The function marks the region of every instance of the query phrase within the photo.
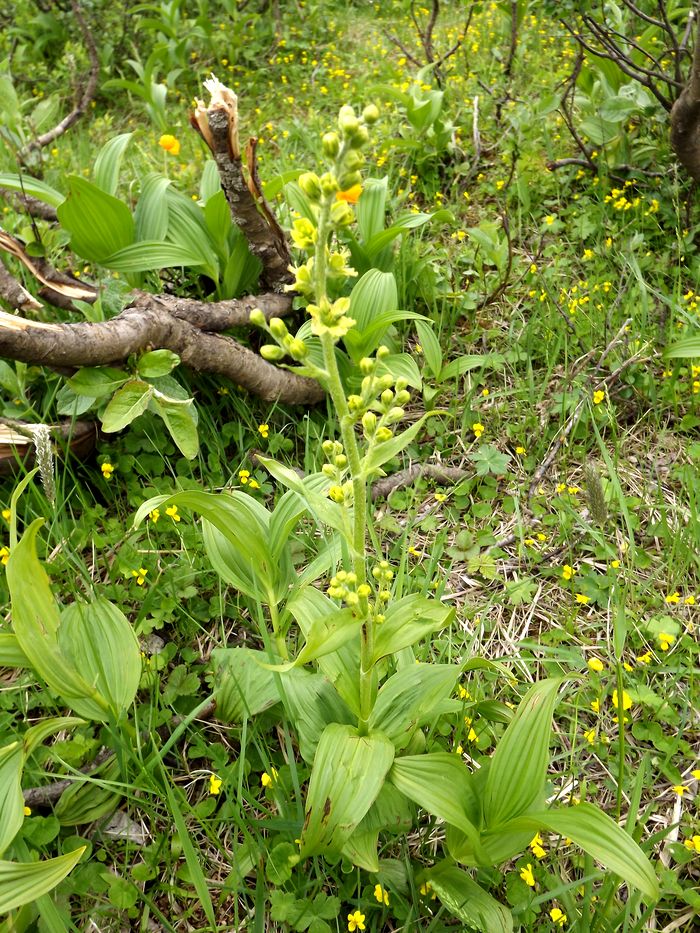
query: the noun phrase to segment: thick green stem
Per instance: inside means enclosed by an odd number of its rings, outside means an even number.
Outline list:
[[[366,583],[366,547],[368,498],[367,479],[362,469],[360,450],[354,428],[354,421],[350,412],[337,363],[334,339],[328,331],[320,335],[327,377],[327,388],[338,416],[341,436],[351,478],[353,494],[353,520],[351,545],[353,570],[356,576],[358,587]],[[368,611],[366,600],[362,600],[364,611],[361,633],[360,684],[360,715],[358,724],[361,734],[366,731],[373,700],[372,656],[373,652],[373,621]],[[319,216],[314,266],[315,272],[315,297],[318,305],[327,299],[326,286],[326,251],[329,234],[330,209],[333,202],[331,196],[323,201]]]

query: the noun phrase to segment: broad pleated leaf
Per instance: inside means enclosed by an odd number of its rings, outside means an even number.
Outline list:
[[[107,701],[114,718],[118,719],[133,703],[142,673],[142,663],[139,643],[131,625],[121,610],[104,598],[100,598],[89,604],[75,604],[64,610],[58,635],[58,643],[64,655],[69,658],[82,675]]]
[[[461,356],[447,364],[440,370],[438,381],[443,382],[456,378],[474,369],[485,368],[496,368],[502,366],[505,361],[505,357],[501,354],[495,353],[480,355],[465,355]]]
[[[211,659],[214,673],[214,698],[216,705],[216,716],[218,720],[227,723],[238,723],[273,706],[280,701],[280,695],[275,674],[264,666],[271,658],[263,652],[241,647],[213,650]]]
[[[356,208],[357,225],[360,235],[365,243],[378,233],[383,230],[386,206],[388,179],[386,176],[380,179],[367,179],[364,183],[363,189]]]
[[[419,724],[430,721],[437,703],[450,695],[462,669],[458,665],[416,664],[400,670],[389,678],[380,689],[369,722],[369,728],[383,731],[394,744],[397,750],[405,749]]]
[[[105,257],[100,264],[112,270],[128,274],[173,267],[202,266],[201,255],[182,245],[174,243],[155,241],[141,241],[125,247]]]
[[[649,899],[656,900],[660,894],[658,878],[650,861],[630,835],[601,810],[589,803],[582,803],[577,806],[547,810],[526,814],[511,821],[503,829],[526,829],[535,833],[544,829],[569,838],[608,870],[618,875],[629,884],[637,888]]]
[[[87,778],[82,781],[78,779],[64,791],[54,809],[54,813],[62,825],[73,826],[89,823],[107,816],[115,811],[122,797],[120,792],[109,786],[102,786],[102,781],[112,783],[120,780],[120,770],[117,762],[113,756],[105,762]]]
[[[410,427],[387,441],[375,444],[361,462],[362,471],[369,477],[377,473],[380,467],[394,457],[418,436],[427,418],[444,413],[441,411],[435,410],[426,413]]]
[[[524,813],[542,792],[549,762],[549,748],[553,712],[562,678],[551,678],[533,685],[519,705],[514,718],[499,741],[490,765],[483,800],[485,827],[494,827]]]
[[[301,858],[315,854],[338,855],[347,841],[378,795],[394,757],[394,747],[387,737],[378,732],[360,737],[355,727],[332,722],[324,731],[319,742],[313,764],[306,805],[306,818],[301,840]]]
[[[268,665],[270,669],[282,672],[287,671],[337,651],[350,640],[354,638],[358,639],[361,625],[361,621],[354,618],[352,610],[348,608],[342,609],[334,606],[328,614],[315,619],[306,634],[306,641],[294,660],[274,665]]]
[[[44,182],[28,175],[22,175],[11,173],[0,173],[0,188],[22,193],[32,196],[57,209],[65,201],[65,194],[61,193]]]
[[[0,856],[4,853],[21,827],[24,819],[24,802],[21,786],[21,779],[25,758],[25,753],[23,745],[19,740],[0,749]]]
[[[391,322],[378,331],[373,326],[377,319],[388,312],[395,312],[398,307],[398,294],[396,282],[393,273],[371,269],[362,276],[353,288],[348,316],[355,321],[355,326],[348,334],[344,342],[349,353],[353,359],[358,360],[372,352],[379,345],[382,335]]]
[[[308,477],[302,478],[293,470],[270,458],[258,456],[257,459],[271,475],[285,486],[298,494],[309,510],[319,521],[342,532],[345,526],[343,509],[340,505],[331,501],[324,493],[332,485],[332,481],[324,476],[325,484],[319,487],[318,474],[313,474]]]
[[[670,346],[663,355],[667,358],[694,358],[700,356],[700,335],[693,337],[688,337],[677,342]]]
[[[462,760],[453,754],[439,752],[397,758],[387,778],[399,791],[426,811],[461,830],[471,842],[475,852],[480,853],[479,833],[477,827],[479,819],[479,803],[472,786],[471,778]]]
[[[281,689],[284,695],[284,703],[294,724],[298,737],[300,754],[304,760],[310,763],[314,760],[319,742],[329,724],[350,724],[357,721],[332,684],[323,675],[300,668],[294,668],[281,676]]]
[[[7,667],[27,667],[31,666],[29,660],[26,655],[22,650],[16,635],[7,633],[0,633],[0,666]]]
[[[77,175],[69,175],[67,179],[69,190],[68,198],[57,208],[58,217],[61,224],[71,235],[71,249],[86,260],[98,263],[134,242],[135,230],[134,220],[127,205],[103,191],[96,185]]]
[[[60,615],[49,585],[48,578],[36,554],[36,536],[44,519],[36,519],[27,529],[17,545],[12,549],[7,567],[7,577],[11,600],[13,628],[19,643],[34,670],[43,678],[50,690],[61,697],[80,715],[90,719],[105,720],[109,717],[109,704],[82,675],[60,649],[58,642]]]
[[[443,905],[455,916],[462,920],[468,929],[475,930],[479,933],[510,933],[513,929],[513,920],[510,910],[491,896],[467,873],[449,862],[443,862],[424,873],[425,880],[429,882]]]
[[[381,659],[411,645],[430,634],[444,628],[451,623],[455,613],[454,609],[436,600],[431,600],[418,595],[410,595],[390,604],[385,616],[385,621],[375,627],[375,635],[373,663]]]
[[[94,183],[105,192],[110,195],[115,195],[118,185],[120,167],[124,153],[134,133],[124,133],[114,137],[105,144],[96,157],[93,171]]]
[[[171,183],[170,179],[155,172],[146,176],[142,184],[141,193],[134,212],[134,216],[136,228],[136,237],[138,241],[160,241],[165,239],[168,229],[168,205],[165,193]]]
[[[0,915],[35,900],[52,889],[66,877],[77,863],[85,850],[84,846],[74,851],[50,860],[26,863],[0,861]]]

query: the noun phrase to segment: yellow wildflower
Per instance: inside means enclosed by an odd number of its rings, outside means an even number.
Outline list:
[[[680,602],[680,592],[676,591],[670,594],[665,597],[665,602],[669,604],[676,604]]]
[[[603,670],[605,666],[603,661],[596,657],[591,657],[587,662],[588,669],[594,672],[599,672]]]
[[[594,699],[590,704],[591,708],[595,713],[599,713],[600,711],[600,700],[598,699]]]
[[[622,696],[622,710],[629,710],[632,706],[632,700],[630,696],[623,689]],[[612,693],[612,701],[613,707],[619,710],[620,707],[617,688]]]
[[[11,510],[9,509],[3,509],[2,512],[2,518],[8,522],[11,518]]]
[[[618,569],[620,566],[620,560],[616,559],[612,561],[611,560],[610,567],[614,569]]]
[[[223,780],[216,775],[212,773],[209,778],[209,795],[219,795]]]
[[[472,424],[472,431],[474,432],[476,439],[480,438],[484,432],[485,429],[482,423],[477,422]]]
[[[540,834],[537,832],[529,844],[529,847],[536,858],[541,859],[546,856],[546,851],[543,846],[543,840]]]
[[[278,772],[273,766],[271,769],[271,773],[263,772],[261,779],[261,783],[264,788],[271,787],[276,781],[278,777]]]
[[[149,519],[153,524],[157,523],[160,517],[160,511],[157,507],[149,513]]]
[[[661,651],[667,652],[675,640],[675,636],[674,635],[662,632],[658,635],[659,641],[659,646]]]
[[[556,218],[552,215],[549,215],[544,218],[544,221],[548,226],[553,224]]]
[[[447,498],[446,494],[436,492],[434,495],[435,500],[439,503],[445,502]]]
[[[105,462],[101,464],[101,471],[103,476],[105,480],[109,480],[114,472],[115,468],[110,462]]]
[[[593,393],[593,401],[594,405],[599,405],[604,401],[605,397],[605,390],[598,390]]]
[[[516,454],[521,455],[525,454],[526,453],[526,449],[524,446],[520,445],[515,448],[515,450]]]
[[[165,509],[167,516],[171,517],[174,522],[180,522],[181,518],[179,514],[177,505],[173,505]]]
[[[575,601],[580,604],[585,605],[590,601],[590,597],[584,594],[578,593],[575,596]]]
[[[688,792],[688,787],[684,785],[675,785],[670,789],[677,795],[682,798],[684,794]]]
[[[24,816],[30,816],[32,812],[31,808],[28,806],[24,806],[23,808],[23,812]]]
[[[263,439],[267,439],[269,435],[269,426],[266,422],[258,426],[258,431]]]
[[[180,151],[180,143],[172,134],[164,134],[159,139],[158,144],[167,152],[174,156],[178,155]]]
[[[691,771],[691,776],[696,780],[700,780],[700,769],[693,769],[695,770]]]
[[[248,485],[249,485],[249,489],[260,489],[260,485],[254,478],[249,480]]]
[[[9,549],[4,545],[0,550],[0,561],[3,565],[7,564],[9,559],[10,553]]]
[[[683,845],[690,850],[695,852],[700,853],[700,835],[694,835],[689,839],[684,840]]]
[[[637,662],[647,665],[647,664],[651,663],[652,657],[652,653],[649,649],[643,654],[636,657]]]
[[[570,565],[564,565],[562,569],[562,578],[567,581],[571,580],[577,571]]]
[[[683,600],[685,604],[690,606],[694,606],[696,602],[695,596],[694,595],[690,595]],[[4,517],[4,512],[3,515]]]
[[[583,735],[587,742],[591,745],[595,744],[596,736],[596,731],[594,728],[584,732]]]
[[[532,867],[531,863],[528,863],[519,873],[520,877],[526,884],[531,887],[535,887],[535,879],[533,874]]]
[[[377,901],[381,904],[383,903],[385,906],[389,906],[389,895],[387,890],[383,888],[381,884],[376,884],[374,890],[374,895]]]
[[[355,910],[354,912],[348,915],[348,929],[349,933],[354,933],[355,930],[365,930],[365,923],[364,925],[365,915],[358,910]]]
[[[238,472],[238,476],[240,481],[242,485],[246,485],[249,481],[250,475],[250,471],[243,469]]]
[[[566,924],[567,920],[567,916],[559,907],[555,907],[550,909],[550,916],[555,925],[562,927]]]
[[[145,583],[145,578],[148,572],[146,568],[141,567],[137,570],[132,570],[131,573],[132,577],[136,578],[137,585],[141,586]]]

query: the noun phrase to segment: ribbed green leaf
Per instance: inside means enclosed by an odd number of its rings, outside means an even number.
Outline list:
[[[511,913],[506,906],[500,903],[485,891],[472,879],[470,875],[446,860],[423,874],[445,907],[455,916],[462,920],[468,929],[475,930],[479,933],[510,933],[513,929],[513,921]]]
[[[372,259],[398,237],[404,233],[422,226],[431,221],[440,222],[451,222],[454,218],[451,212],[446,209],[442,209],[433,213],[412,213],[400,216],[392,226],[375,234],[364,246],[366,254]]]
[[[0,913],[5,913],[35,900],[52,889],[66,877],[77,863],[85,850],[84,846],[74,851],[50,860],[26,863],[0,861]]]
[[[281,699],[274,673],[261,665],[270,661],[269,656],[265,653],[241,647],[216,649],[212,653],[212,663],[214,674],[214,696],[217,720],[227,723],[238,723],[275,705]]]
[[[428,812],[461,830],[470,841],[476,854],[480,852],[479,832],[477,827],[479,819],[479,803],[473,788],[471,778],[462,760],[454,754],[439,752],[396,758],[388,779],[400,792]]]
[[[96,157],[93,171],[94,183],[105,192],[110,195],[115,195],[118,185],[120,167],[124,153],[134,133],[125,133],[116,136],[107,142],[102,148]]]
[[[394,457],[418,436],[427,418],[444,413],[438,409],[426,413],[409,428],[387,441],[375,444],[361,461],[361,466],[364,472],[369,476],[373,475],[382,465]]]
[[[69,190],[67,198],[57,209],[60,224],[71,234],[71,249],[86,260],[98,263],[134,242],[135,230],[133,218],[127,205],[103,191],[96,185],[77,175],[69,175],[67,179]]]
[[[113,756],[82,781],[78,779],[64,791],[54,809],[54,813],[62,825],[71,826],[89,823],[107,816],[115,811],[122,797],[121,793],[112,786],[120,777],[119,765]],[[110,783],[103,785],[102,781]]]
[[[297,493],[313,515],[321,522],[340,531],[345,530],[344,511],[340,505],[331,501],[325,494],[328,488],[332,485],[332,481],[324,476],[319,484],[320,477],[317,473],[303,479],[293,470],[270,458],[258,456],[257,459],[271,475],[289,489]]]
[[[314,759],[319,742],[329,724],[354,724],[357,717],[353,715],[332,684],[321,674],[311,672],[303,668],[295,668],[281,675],[281,682],[285,697],[285,705],[297,732],[300,754],[306,762],[311,763]]]
[[[11,173],[0,173],[0,188],[18,192],[23,192],[30,196],[34,197],[57,209],[65,199],[65,195],[41,181],[28,175],[22,175]]]
[[[363,189],[356,208],[357,223],[360,235],[365,243],[378,233],[383,230],[386,204],[388,179],[386,176],[380,179],[367,179],[364,183]]]
[[[37,519],[27,529],[18,544],[12,548],[7,567],[7,577],[11,600],[13,628],[19,643],[34,670],[42,677],[50,689],[65,700],[78,714],[90,719],[105,720],[109,717],[109,704],[82,675],[60,649],[58,642],[60,616],[45,572],[36,555],[36,536],[44,519]]]
[[[405,748],[418,726],[431,720],[435,706],[451,693],[462,668],[457,665],[435,664],[415,664],[402,669],[389,678],[380,688],[369,722],[370,729],[379,729],[390,738],[398,751]]]
[[[306,804],[306,819],[302,833],[300,854],[302,858],[315,854],[338,855],[378,795],[394,757],[394,747],[387,737],[378,732],[360,737],[355,727],[338,723],[330,723],[320,738],[313,765]]]
[[[415,325],[425,361],[432,375],[437,379],[442,368],[442,362],[443,358],[440,343],[435,333],[432,323],[424,320],[418,320]]]
[[[202,262],[201,255],[182,245],[168,242],[159,242],[141,241],[125,247],[104,258],[100,264],[107,268],[127,274],[172,267],[201,266]]]
[[[449,625],[454,617],[454,609],[435,600],[431,600],[415,594],[404,597],[389,605],[384,621],[376,626],[373,659],[373,663],[402,649],[410,646],[422,638]]]
[[[496,368],[501,366],[505,362],[505,358],[502,354],[494,353],[479,355],[463,355],[445,365],[439,374],[438,382],[444,382],[456,378],[474,369],[485,368]]]
[[[494,827],[525,812],[542,792],[549,762],[549,747],[552,717],[558,690],[564,678],[551,678],[533,685],[519,705],[514,718],[499,741],[490,765],[483,800],[484,820],[487,827]]]
[[[381,315],[398,310],[398,294],[396,282],[393,273],[383,272],[373,268],[362,276],[352,290],[348,316],[355,321],[355,326],[345,341],[345,345],[353,359],[358,360],[367,355],[379,345],[382,335],[391,322],[390,319],[384,328],[378,330],[372,326]]]
[[[600,809],[588,803],[582,803],[577,806],[547,810],[526,814],[510,821],[499,829],[527,830],[537,832],[544,829],[567,837],[598,861],[608,870],[618,875],[629,884],[637,888],[650,900],[656,900],[660,895],[658,878],[649,860],[631,836]]]
[[[59,646],[63,653],[107,701],[115,720],[130,707],[136,695],[142,671],[141,655],[138,640],[131,625],[121,610],[104,598],[100,598],[89,604],[75,604],[64,610],[58,635]]]
[[[136,237],[138,241],[160,241],[165,239],[168,229],[168,204],[165,194],[171,183],[170,179],[155,172],[146,176],[142,184],[141,193],[134,212],[136,231]]]
[[[340,609],[334,606],[326,615],[316,618],[306,633],[306,641],[294,660],[280,664],[270,665],[270,669],[284,672],[337,651],[353,638],[358,639],[361,625],[360,621],[355,618],[351,609]]]
[[[21,827],[24,819],[24,802],[21,786],[21,779],[25,758],[25,752],[22,742],[16,741],[0,749],[0,856],[4,853]]]
[[[22,650],[16,635],[7,633],[0,633],[0,666],[9,667],[27,667],[31,666],[26,655]]]
[[[700,356],[700,336],[686,338],[677,342],[668,348],[664,354],[666,358],[694,358]]]

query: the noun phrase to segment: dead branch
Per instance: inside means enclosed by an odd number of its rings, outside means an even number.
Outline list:
[[[25,312],[31,310],[39,310],[43,306],[9,273],[4,264],[0,260],[0,299],[8,303],[13,309]]]
[[[19,212],[24,212],[30,216],[47,221],[51,223],[56,223],[58,219],[56,209],[37,198],[20,192],[9,192],[5,189],[1,189],[3,192],[3,196],[13,203]]]
[[[92,33],[85,20],[78,0],[71,0],[71,7],[81,33],[90,61],[90,72],[84,89],[74,109],[53,128],[42,134],[28,144],[20,155],[21,160],[33,150],[41,149],[52,142],[63,134],[81,118],[94,98],[98,82],[100,66],[99,58]]]
[[[679,160],[694,181],[700,183],[700,26],[698,19],[700,8],[700,3],[695,12],[696,32],[692,64],[688,83],[673,106],[670,117],[671,125],[671,145]]]
[[[129,307],[109,321],[64,324],[35,322],[0,312],[0,354],[29,363],[54,367],[72,367],[108,365],[126,360],[130,355],[152,348],[168,349],[177,354],[184,365],[195,371],[221,375],[265,400],[278,400],[291,404],[315,404],[325,396],[318,382],[275,367],[227,335],[204,332],[158,306],[146,307]]]
[[[441,483],[456,483],[471,475],[470,471],[457,467],[452,467],[435,464],[425,463],[423,464],[415,464],[397,473],[385,477],[378,480],[372,485],[371,494],[372,501],[382,498],[386,498],[393,490],[409,486],[419,478],[425,476]]]

